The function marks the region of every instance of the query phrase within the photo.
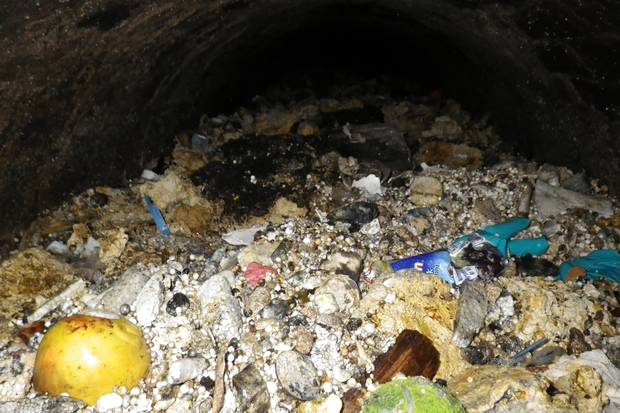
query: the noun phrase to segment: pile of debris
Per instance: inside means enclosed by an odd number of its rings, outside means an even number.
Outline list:
[[[500,138],[484,121],[474,120],[455,102],[433,96],[398,100],[388,97],[376,82],[367,82],[364,89],[344,87],[321,99],[306,90],[272,92],[254,100],[254,107],[230,115],[204,116],[197,131],[180,133],[170,159],[156,161],[126,188],[94,187],[37,219],[16,241],[15,251],[0,264],[0,411],[25,412],[63,411],[174,412],[339,412],[382,411],[372,396],[378,385],[401,375],[426,377],[471,412],[517,411],[610,412],[620,409],[620,333],[615,319],[620,312],[619,275],[593,277],[587,268],[571,272],[565,282],[557,278],[560,263],[596,250],[617,250],[620,243],[620,214],[617,201],[607,196],[605,187],[565,168],[536,164],[500,151]],[[31,382],[37,349],[47,328],[72,313],[126,318],[140,327],[151,351],[151,368],[139,386],[103,395],[93,408],[73,399],[36,394]],[[500,273],[456,283],[410,268],[394,271],[395,260],[445,249],[460,237],[521,215],[532,222],[519,237],[545,237],[550,245],[544,257],[508,256],[501,261]],[[411,393],[402,391],[405,405]]]

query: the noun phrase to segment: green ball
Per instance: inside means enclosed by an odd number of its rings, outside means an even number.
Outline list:
[[[421,376],[410,378],[397,378],[388,383],[379,386],[367,401],[365,401],[363,408],[363,413],[466,413],[465,409],[459,401],[443,387],[432,382]]]

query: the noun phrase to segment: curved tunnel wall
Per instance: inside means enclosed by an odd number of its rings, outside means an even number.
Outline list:
[[[147,161],[171,149],[173,135],[181,128],[194,126],[201,113],[230,109],[287,72],[313,65],[339,65],[425,80],[427,88],[440,88],[476,111],[492,113],[491,120],[522,153],[537,159],[581,169],[604,180],[614,192],[620,191],[620,150],[617,108],[620,81],[618,57],[620,48],[620,6],[610,1],[593,1],[584,6],[574,2],[551,1],[363,0],[304,0],[145,1],[133,0],[68,1],[36,6],[14,0],[0,7],[0,149],[0,234],[18,227],[41,210],[63,199],[68,194],[95,184],[120,184],[138,173]]]

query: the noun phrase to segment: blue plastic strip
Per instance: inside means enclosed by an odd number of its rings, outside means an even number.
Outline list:
[[[147,207],[155,223],[158,230],[162,235],[167,236],[171,235],[170,229],[166,223],[164,218],[160,210],[153,204],[152,199],[148,196],[144,196],[144,199],[147,205]]]
[[[450,275],[450,270],[451,262],[449,253],[445,250],[440,250],[434,252],[423,254],[394,261],[389,264],[394,272],[402,270],[406,270],[413,269],[421,272],[438,276],[453,285],[454,281]]]

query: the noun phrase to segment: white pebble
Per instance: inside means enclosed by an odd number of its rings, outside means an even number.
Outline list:
[[[110,393],[103,395],[97,400],[96,405],[96,412],[106,412],[111,410],[117,408],[121,407],[123,402],[123,398],[119,395],[115,393]]]

